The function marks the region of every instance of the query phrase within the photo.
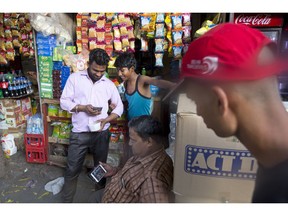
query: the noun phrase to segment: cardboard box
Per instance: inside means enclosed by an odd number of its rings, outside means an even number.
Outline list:
[[[202,118],[196,115],[196,105],[184,95],[180,95],[178,104],[175,154],[174,177],[174,190],[176,202],[191,202],[204,203],[211,202],[215,203],[222,202],[251,202],[257,168],[257,163],[255,158],[251,156],[250,152],[235,138],[220,138],[211,130],[207,128]]]

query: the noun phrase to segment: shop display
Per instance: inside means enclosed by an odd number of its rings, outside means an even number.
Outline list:
[[[33,37],[33,33],[31,25],[29,19],[28,14],[22,13],[1,13],[0,16],[0,63],[5,65],[9,63],[9,61],[14,61],[16,53],[19,53],[21,56],[33,58],[35,53],[34,50]]]
[[[97,48],[103,49],[112,57],[114,52],[130,51],[134,52],[134,44],[135,38],[134,33],[134,29],[133,25],[134,21],[129,14],[119,13],[91,13],[87,14],[81,13],[83,14],[77,14],[76,18],[77,22],[76,32],[77,42],[77,47],[78,53],[81,53],[84,48],[91,50]]]

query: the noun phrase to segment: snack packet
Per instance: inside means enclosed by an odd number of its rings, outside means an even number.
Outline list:
[[[122,23],[118,26],[120,26],[120,31],[121,35],[128,35],[128,31],[126,27],[126,23]]]
[[[122,48],[125,48],[129,46],[129,44],[128,35],[123,35],[125,36],[121,36],[122,46]]]
[[[6,51],[5,40],[4,39],[0,39],[0,51]]]
[[[114,38],[120,38],[121,35],[119,30],[118,26],[114,26],[113,29],[114,34]]]
[[[115,38],[114,41],[114,47],[115,51],[119,52],[122,51],[122,44],[119,38]]]
[[[105,25],[105,31],[106,33],[110,33],[112,30],[112,22],[106,22]]]
[[[156,30],[155,35],[156,39],[158,37],[164,37],[165,36],[164,29],[164,23],[156,23]]]
[[[141,38],[141,47],[140,51],[145,51],[143,52],[148,51],[148,41],[143,38]]]
[[[97,42],[96,38],[90,38],[89,41],[89,50],[92,50],[96,48],[97,46]]]
[[[97,39],[97,43],[100,42],[105,42],[105,31],[101,30],[103,31],[97,31],[96,33]]]
[[[191,17],[190,13],[184,13],[182,14],[183,22],[183,26],[191,26]]]
[[[1,53],[0,51],[0,64],[4,64],[4,65],[8,64],[8,62],[6,58],[6,53],[2,51]]]
[[[175,60],[177,60],[182,58],[182,52],[183,46],[174,46],[174,44],[172,48],[173,54],[174,61]]]
[[[142,15],[140,16],[141,26],[141,30],[144,31],[148,31],[150,30],[149,26],[150,28],[151,17],[147,15]]]
[[[155,52],[164,52],[164,46],[163,48],[164,40],[163,38],[157,38],[159,39],[155,39]]]
[[[165,14],[163,13],[157,13],[156,19],[156,23],[163,23],[165,19]]]
[[[77,27],[81,27],[82,21],[82,15],[78,14],[76,16],[76,21]]]
[[[128,37],[129,41],[133,39],[135,39],[134,33],[133,30],[133,26],[129,26],[127,27],[128,33]]]
[[[96,29],[92,27],[89,28],[89,33],[88,34],[89,38],[95,38],[96,36]]]
[[[172,39],[173,45],[182,45],[182,39],[183,31],[181,30],[176,30],[178,31],[173,30],[172,33]]]
[[[171,15],[172,25],[172,29],[176,30],[177,29],[182,29],[182,16],[177,14],[173,15]]]
[[[109,32],[111,33],[105,33],[105,41],[106,45],[108,45],[112,44],[113,40],[113,33]]]
[[[112,22],[112,27],[117,26],[119,25],[119,21],[117,16],[114,16]]]
[[[191,41],[191,26],[184,26],[183,29],[183,42],[186,43],[190,43]]]
[[[157,67],[163,67],[164,66],[163,63],[163,53],[155,53],[155,60],[156,58],[155,65]]]
[[[98,17],[96,28],[99,29],[105,29],[105,24],[106,20],[105,22],[105,17]]]
[[[105,50],[107,54],[111,57],[113,53],[113,45],[106,45]]]
[[[130,47],[129,46],[129,51],[134,52],[135,52],[135,40],[130,40],[129,43],[130,43],[129,45]]]

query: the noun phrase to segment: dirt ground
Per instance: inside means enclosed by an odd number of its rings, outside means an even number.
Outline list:
[[[62,203],[61,192],[55,195],[51,192],[46,191],[44,187],[46,183],[59,177],[63,177],[65,169],[60,167],[43,164],[27,163],[26,160],[24,151],[19,151],[13,155],[9,158],[5,158],[5,163],[4,170],[5,174],[4,177],[0,178],[0,203]],[[91,198],[95,193],[95,186],[93,182],[87,176],[88,170],[84,167],[78,179],[77,191],[74,199],[74,203],[91,203]]]

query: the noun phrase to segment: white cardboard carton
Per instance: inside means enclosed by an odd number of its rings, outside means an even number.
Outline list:
[[[187,98],[185,94],[181,94],[179,98],[177,114],[176,142],[175,153],[174,184],[175,202],[190,202],[203,203],[211,202],[215,203],[224,202],[232,202],[236,203],[243,202],[251,202],[257,168],[258,168],[256,159],[250,153],[237,139],[232,137],[228,138],[220,138],[211,130],[207,128],[202,118],[196,115],[196,105],[191,100]]]

